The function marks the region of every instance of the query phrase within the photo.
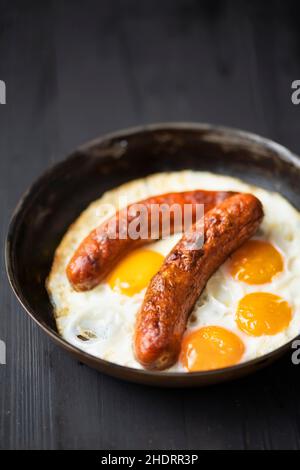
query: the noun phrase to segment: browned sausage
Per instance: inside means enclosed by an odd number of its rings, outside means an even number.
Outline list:
[[[263,217],[263,210],[260,201],[251,194],[238,194],[221,203],[206,214],[202,221],[198,221],[192,228],[189,234],[185,234],[168,255],[161,269],[152,279],[146,292],[143,304],[138,314],[135,331],[135,338],[134,342],[136,359],[146,368],[160,370],[165,369],[173,365],[178,358],[183,334],[185,330],[188,317],[197,299],[211,276],[230,254],[255,233]],[[202,231],[202,235],[204,226],[204,242],[201,249],[189,249],[188,244],[193,237]]]
[[[146,226],[149,227],[149,234],[152,224],[151,217],[153,204],[157,207],[170,207],[174,205],[178,205],[183,209],[184,204],[190,204],[192,209],[192,215],[195,221],[197,204],[203,204],[206,212],[220,202],[233,195],[233,192],[219,191],[210,191],[196,190],[186,192],[170,193],[152,197],[130,205],[126,208],[117,212],[115,216],[108,220],[92,231],[83,241],[75,252],[67,267],[67,275],[70,282],[75,290],[80,291],[90,290],[101,282],[108,274],[120,259],[131,250],[143,244],[153,241],[153,234],[147,238],[132,239],[126,232],[128,227],[135,219],[144,220]],[[170,212],[170,234],[178,231],[181,226],[182,220],[179,228],[176,224],[178,220],[174,216],[173,212]],[[162,223],[162,211],[159,214],[158,232],[155,237],[157,239],[163,236],[164,226]],[[111,236],[111,227],[115,227],[115,233],[114,237]],[[141,213],[140,209],[141,205],[145,208],[145,212]]]

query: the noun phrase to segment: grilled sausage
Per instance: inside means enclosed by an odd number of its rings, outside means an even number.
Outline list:
[[[183,334],[185,330],[188,317],[204,287],[211,276],[227,258],[228,256],[255,233],[263,217],[263,210],[260,201],[251,194],[239,194],[231,197],[208,212],[203,219],[195,223],[189,233],[185,234],[168,255],[161,269],[152,279],[149,285],[141,308],[138,314],[135,331],[134,345],[136,358],[146,369],[160,370],[165,369],[173,365],[178,358]],[[201,235],[201,231],[204,236],[202,248],[198,249],[191,249],[190,240],[195,241],[195,236]]]
[[[157,234],[150,233],[150,228],[154,226],[151,219],[153,205],[162,208],[178,205],[183,209],[185,204],[190,204],[192,209],[192,217],[194,222],[197,212],[197,204],[204,204],[204,210],[207,211],[234,194],[233,192],[196,190],[186,192],[170,193],[152,197],[130,205],[126,208],[118,212],[111,218],[92,231],[83,241],[75,252],[68,265],[66,270],[68,278],[74,289],[78,291],[90,290],[101,282],[108,274],[120,259],[123,256],[133,249],[141,245],[163,237],[165,228],[162,222],[162,211],[158,213]],[[127,234],[129,225],[137,219],[149,229],[148,237],[134,239]],[[182,220],[178,221],[170,211],[170,227],[166,227],[170,234],[177,232],[182,226]],[[114,235],[110,234],[112,226],[114,230]],[[141,213],[141,205],[145,210]]]

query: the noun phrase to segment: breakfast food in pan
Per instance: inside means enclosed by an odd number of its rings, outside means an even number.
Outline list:
[[[158,174],[134,181],[108,192],[88,207],[68,230],[56,252],[51,272],[47,282],[47,288],[53,304],[58,330],[67,341],[95,356],[129,367],[176,371],[192,371],[216,369],[244,362],[274,350],[300,333],[300,296],[297,289],[300,279],[298,252],[300,244],[300,215],[282,196],[242,182],[233,178],[195,171],[183,171]],[[160,217],[152,238],[148,236],[151,223],[151,209],[154,204],[181,207],[188,203],[191,207],[191,224],[187,233],[181,234],[178,221],[171,215],[167,232]],[[145,237],[128,237],[128,229],[141,205],[146,209],[139,221],[148,222]],[[201,245],[190,247],[187,242],[197,239],[200,234]],[[203,215],[196,214],[196,204],[204,205]]]
[[[111,270],[124,253],[157,238],[159,239],[179,231],[182,226],[182,217],[179,222],[177,227],[174,212],[170,212],[170,226],[163,226],[161,210],[158,214],[157,235],[150,232],[152,225],[151,221],[153,213],[152,207],[157,206],[162,207],[162,205],[169,207],[176,205],[182,209],[189,204],[192,209],[192,218],[196,218],[196,210],[198,205],[203,204],[206,212],[225,199],[234,194],[230,192],[194,190],[193,191],[169,193],[152,197],[130,204],[93,230],[82,242],[75,252],[67,267],[67,276],[74,289],[80,291],[90,290],[101,282]],[[147,227],[146,236],[137,238],[130,236],[129,230],[130,224],[138,217],[139,223]],[[145,208],[145,214],[140,214],[140,207]],[[116,233],[112,235],[112,227]],[[169,233],[164,234],[163,228]]]
[[[135,335],[135,350],[136,356],[140,363],[150,369],[165,369],[173,365],[177,361],[181,347],[182,338],[185,331],[187,319],[198,298],[210,277],[235,249],[255,234],[263,216],[263,212],[260,200],[249,194],[239,194],[230,198],[209,211],[204,217],[203,225],[205,238],[201,248],[193,250],[186,248],[186,242],[190,234],[184,235],[167,256],[160,270],[151,280],[146,292],[142,306],[138,314]],[[201,232],[202,228],[196,223],[192,226],[192,231]]]

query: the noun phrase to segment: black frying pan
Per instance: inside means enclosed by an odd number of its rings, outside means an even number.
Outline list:
[[[264,356],[239,365],[214,371],[187,373],[151,372],[124,367],[91,356],[64,341],[57,333],[52,308],[45,287],[45,280],[49,272],[55,250],[61,238],[71,223],[91,201],[99,197],[105,191],[127,181],[157,172],[186,169],[203,170],[239,177],[246,181],[283,194],[300,211],[300,160],[285,148],[271,141],[249,133],[202,124],[190,124],[180,123],[151,125],[113,133],[88,143],[79,149],[66,159],[49,170],[28,190],[19,203],[13,215],[9,228],[6,247],[6,260],[8,276],[14,292],[25,309],[44,331],[79,360],[100,371],[120,378],[140,383],[163,386],[202,386],[244,376],[269,364],[285,352],[291,349],[291,342]]]

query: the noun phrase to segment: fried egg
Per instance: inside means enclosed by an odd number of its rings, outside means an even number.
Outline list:
[[[115,209],[121,209],[120,201],[126,201],[126,205],[164,192],[185,191],[197,189],[248,192],[258,197],[263,204],[265,216],[257,234],[236,251],[216,272],[209,280],[205,289],[197,301],[190,316],[182,343],[182,349],[177,363],[169,370],[185,372],[209,370],[226,367],[256,358],[280,347],[300,333],[300,214],[283,196],[243,182],[235,178],[203,172],[187,171],[162,173],[136,180],[109,191],[87,208],[68,230],[56,251],[52,268],[47,281],[47,288],[53,305],[58,331],[65,340],[87,353],[114,363],[135,368],[141,368],[133,354],[133,340],[135,320],[149,282],[159,269],[167,255],[182,235],[176,234],[166,239],[155,241],[128,254],[115,267],[105,281],[91,291],[75,292],[69,283],[66,274],[66,267],[72,255],[83,239],[93,229],[113,214]]]

